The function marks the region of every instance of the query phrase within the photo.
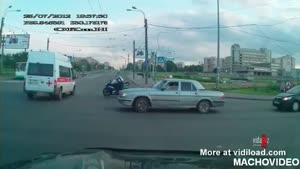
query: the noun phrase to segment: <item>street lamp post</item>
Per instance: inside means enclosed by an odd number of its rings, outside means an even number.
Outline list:
[[[133,80],[135,80],[135,50],[136,52],[135,47],[135,40],[133,40]]]
[[[129,61],[129,51],[127,54],[128,59],[127,60],[127,64],[131,63]],[[123,49],[123,51],[128,51],[125,49]]]
[[[148,84],[148,70],[149,72],[148,67],[149,62],[148,57],[148,28],[147,17],[146,19],[144,11],[133,6],[132,5],[132,9],[127,9],[127,11],[132,11],[141,12],[143,14],[144,18],[145,35],[145,57],[146,69],[145,84]]]
[[[216,86],[217,90],[219,88],[220,76],[220,32],[219,17],[219,0],[217,0],[217,73]]]
[[[50,40],[50,36],[55,34],[59,34],[57,32],[55,33],[53,33],[48,36],[47,41],[47,51],[49,51]]]
[[[1,44],[0,42],[1,45],[0,45],[2,49],[1,50],[1,61],[0,59],[1,63],[0,65],[1,67],[1,71],[2,73],[4,69],[3,69],[4,53],[4,49],[5,39],[3,35],[3,30],[5,17],[8,12],[19,12],[22,10],[7,10],[9,9],[13,6],[10,5],[4,12],[4,14],[2,18],[1,19],[0,34],[0,40]]]

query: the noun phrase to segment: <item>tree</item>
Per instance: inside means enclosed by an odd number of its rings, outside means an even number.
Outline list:
[[[190,66],[186,66],[182,69],[186,72],[202,72],[203,70],[203,66],[201,65],[188,65]]]
[[[16,62],[26,62],[28,57],[28,52],[20,52],[22,53],[8,54],[4,55],[4,60],[3,58],[4,62],[3,63],[5,67],[15,69],[16,67]]]
[[[159,72],[165,72],[165,70],[162,66],[158,65],[156,67],[156,71]]]
[[[168,72],[176,72],[177,70],[177,68],[176,64],[172,61],[166,61],[165,65],[166,64],[167,73]]]
[[[131,63],[127,64],[126,70],[133,70],[133,65],[134,64]]]

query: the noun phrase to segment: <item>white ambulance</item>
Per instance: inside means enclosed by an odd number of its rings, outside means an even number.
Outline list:
[[[24,90],[27,95],[29,99],[33,99],[38,93],[45,93],[50,95],[48,96],[54,97],[59,100],[61,100],[64,93],[74,95],[76,87],[75,78],[73,71],[71,62],[69,57],[58,53],[41,51],[33,51],[29,52],[27,61],[26,66],[24,81]]]

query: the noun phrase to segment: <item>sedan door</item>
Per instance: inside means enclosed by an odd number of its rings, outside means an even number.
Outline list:
[[[181,82],[180,100],[180,105],[183,107],[196,107],[197,104],[199,100],[199,96],[198,95],[197,90],[193,83],[189,82]]]
[[[152,102],[152,106],[155,107],[168,107],[172,108],[174,107],[178,107],[180,102],[179,97],[179,82],[177,81],[170,81],[168,82],[167,82],[163,90],[158,90],[154,92],[151,94]]]

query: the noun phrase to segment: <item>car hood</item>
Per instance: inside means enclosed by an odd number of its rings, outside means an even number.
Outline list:
[[[275,96],[277,98],[280,98],[292,96],[295,94],[287,93],[281,93]]]
[[[155,150],[128,150],[122,149],[100,148],[90,148],[83,151],[73,153],[53,154],[45,154],[33,159],[25,161],[18,162],[6,165],[0,167],[4,169],[6,168],[13,169],[54,169],[61,168],[65,169],[84,168],[93,168],[102,169],[106,168],[111,169],[129,169],[134,168],[138,169],[143,168],[155,169],[160,168],[182,168],[186,169],[205,168],[210,168],[212,167],[217,169],[220,168],[224,169],[227,168],[232,168],[233,157],[217,156],[211,157],[199,156],[199,151],[177,151]]]

